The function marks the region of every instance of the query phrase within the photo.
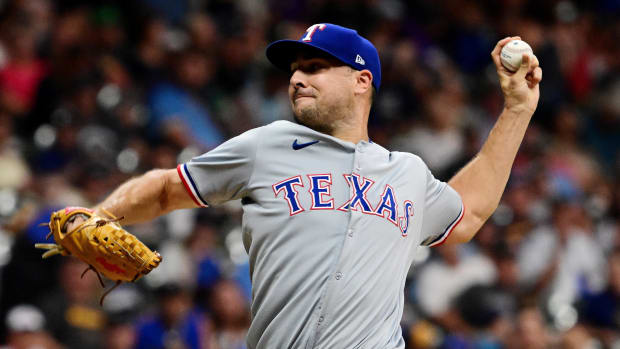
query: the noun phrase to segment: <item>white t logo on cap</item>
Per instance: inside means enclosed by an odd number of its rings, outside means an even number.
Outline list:
[[[308,28],[306,32],[307,32],[306,36],[301,41],[308,42],[312,41],[312,37],[317,29],[321,30],[321,31],[325,29],[326,25],[324,24],[314,24]]]

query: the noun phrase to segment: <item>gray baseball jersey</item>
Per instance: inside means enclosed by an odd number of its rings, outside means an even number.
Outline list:
[[[407,153],[390,152],[375,143],[363,141],[353,144],[287,121],[277,121],[269,125],[251,130],[222,144],[218,148],[178,166],[178,171],[190,195],[200,206],[217,205],[232,199],[242,199],[244,244],[249,256],[252,285],[251,324],[247,339],[249,348],[405,348],[400,325],[403,308],[406,275],[419,245],[439,245],[462,218],[464,209],[459,195],[448,185],[434,178],[420,157]]]

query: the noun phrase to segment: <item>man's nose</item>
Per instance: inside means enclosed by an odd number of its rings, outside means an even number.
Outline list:
[[[304,88],[307,87],[307,81],[304,73],[302,72],[298,69],[292,75],[290,79],[290,85],[296,89],[300,88]]]

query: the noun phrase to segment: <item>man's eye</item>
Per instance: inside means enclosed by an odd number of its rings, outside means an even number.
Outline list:
[[[310,71],[315,72],[323,68],[322,67],[320,64],[316,63],[315,63],[310,66]]]

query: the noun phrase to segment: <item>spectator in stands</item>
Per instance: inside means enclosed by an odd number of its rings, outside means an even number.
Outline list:
[[[154,349],[177,348],[197,349],[204,348],[208,336],[207,323],[205,317],[194,310],[190,291],[175,284],[167,284],[158,288],[157,292],[158,300],[158,313],[152,316],[146,317],[137,324],[137,340],[136,349]]]
[[[54,339],[45,329],[46,321],[43,313],[37,308],[31,305],[22,304],[14,307],[7,313],[5,324],[8,330],[7,349],[29,349],[33,348],[40,349],[61,349],[64,347]]]

